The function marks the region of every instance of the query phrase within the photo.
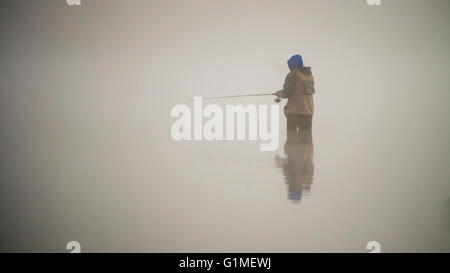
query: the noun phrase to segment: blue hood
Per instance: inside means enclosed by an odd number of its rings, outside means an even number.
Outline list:
[[[292,71],[294,69],[303,67],[303,60],[301,55],[294,55],[289,59],[287,63],[288,63],[289,69]]]

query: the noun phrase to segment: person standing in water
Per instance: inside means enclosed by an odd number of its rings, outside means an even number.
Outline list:
[[[288,60],[288,64],[290,71],[286,77],[283,89],[273,93],[278,97],[277,102],[282,98],[287,98],[288,101],[284,109],[285,116],[287,117],[287,136],[284,148],[286,158],[276,157],[276,165],[282,169],[287,186],[288,194],[288,199],[297,203],[301,200],[304,192],[310,192],[314,176],[314,165],[313,161],[314,149],[312,138],[312,118],[314,111],[313,93],[315,93],[314,86],[314,80],[310,67],[303,67],[302,55],[294,55]]]
[[[279,98],[287,98],[288,102],[284,108],[284,113],[287,118],[287,131],[310,131],[312,127],[312,118],[314,111],[313,93],[315,93],[314,84],[314,79],[311,71],[311,67],[303,67],[303,60],[301,55],[294,55],[287,62],[290,70],[285,79],[283,89],[273,93]]]

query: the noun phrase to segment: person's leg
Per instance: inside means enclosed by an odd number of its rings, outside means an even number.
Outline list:
[[[297,131],[298,122],[296,117],[294,116],[288,116],[287,119],[287,130],[288,132],[293,131]]]
[[[300,128],[299,133],[301,140],[302,143],[312,143],[312,116],[301,116],[300,120],[300,124],[299,126]]]
[[[312,128],[312,116],[300,116],[299,123],[299,130],[308,131],[310,131]]]
[[[298,119],[296,116],[292,115],[287,117],[287,134],[286,145],[292,145],[297,142],[298,137],[298,133],[297,129],[298,125]]]

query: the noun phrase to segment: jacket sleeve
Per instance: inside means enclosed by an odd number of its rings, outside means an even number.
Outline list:
[[[285,81],[282,90],[277,91],[278,96],[282,98],[290,98],[292,95],[295,83],[295,78],[293,74],[291,73],[290,73],[286,76]]]

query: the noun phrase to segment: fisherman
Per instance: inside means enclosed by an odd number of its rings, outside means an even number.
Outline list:
[[[311,131],[312,123],[312,118],[314,111],[313,94],[315,93],[313,76],[311,71],[311,67],[303,67],[303,60],[301,55],[294,55],[287,62],[290,70],[285,79],[283,89],[273,93],[278,97],[275,101],[279,102],[281,98],[287,98],[288,102],[284,108],[284,113],[287,118],[287,131]]]

